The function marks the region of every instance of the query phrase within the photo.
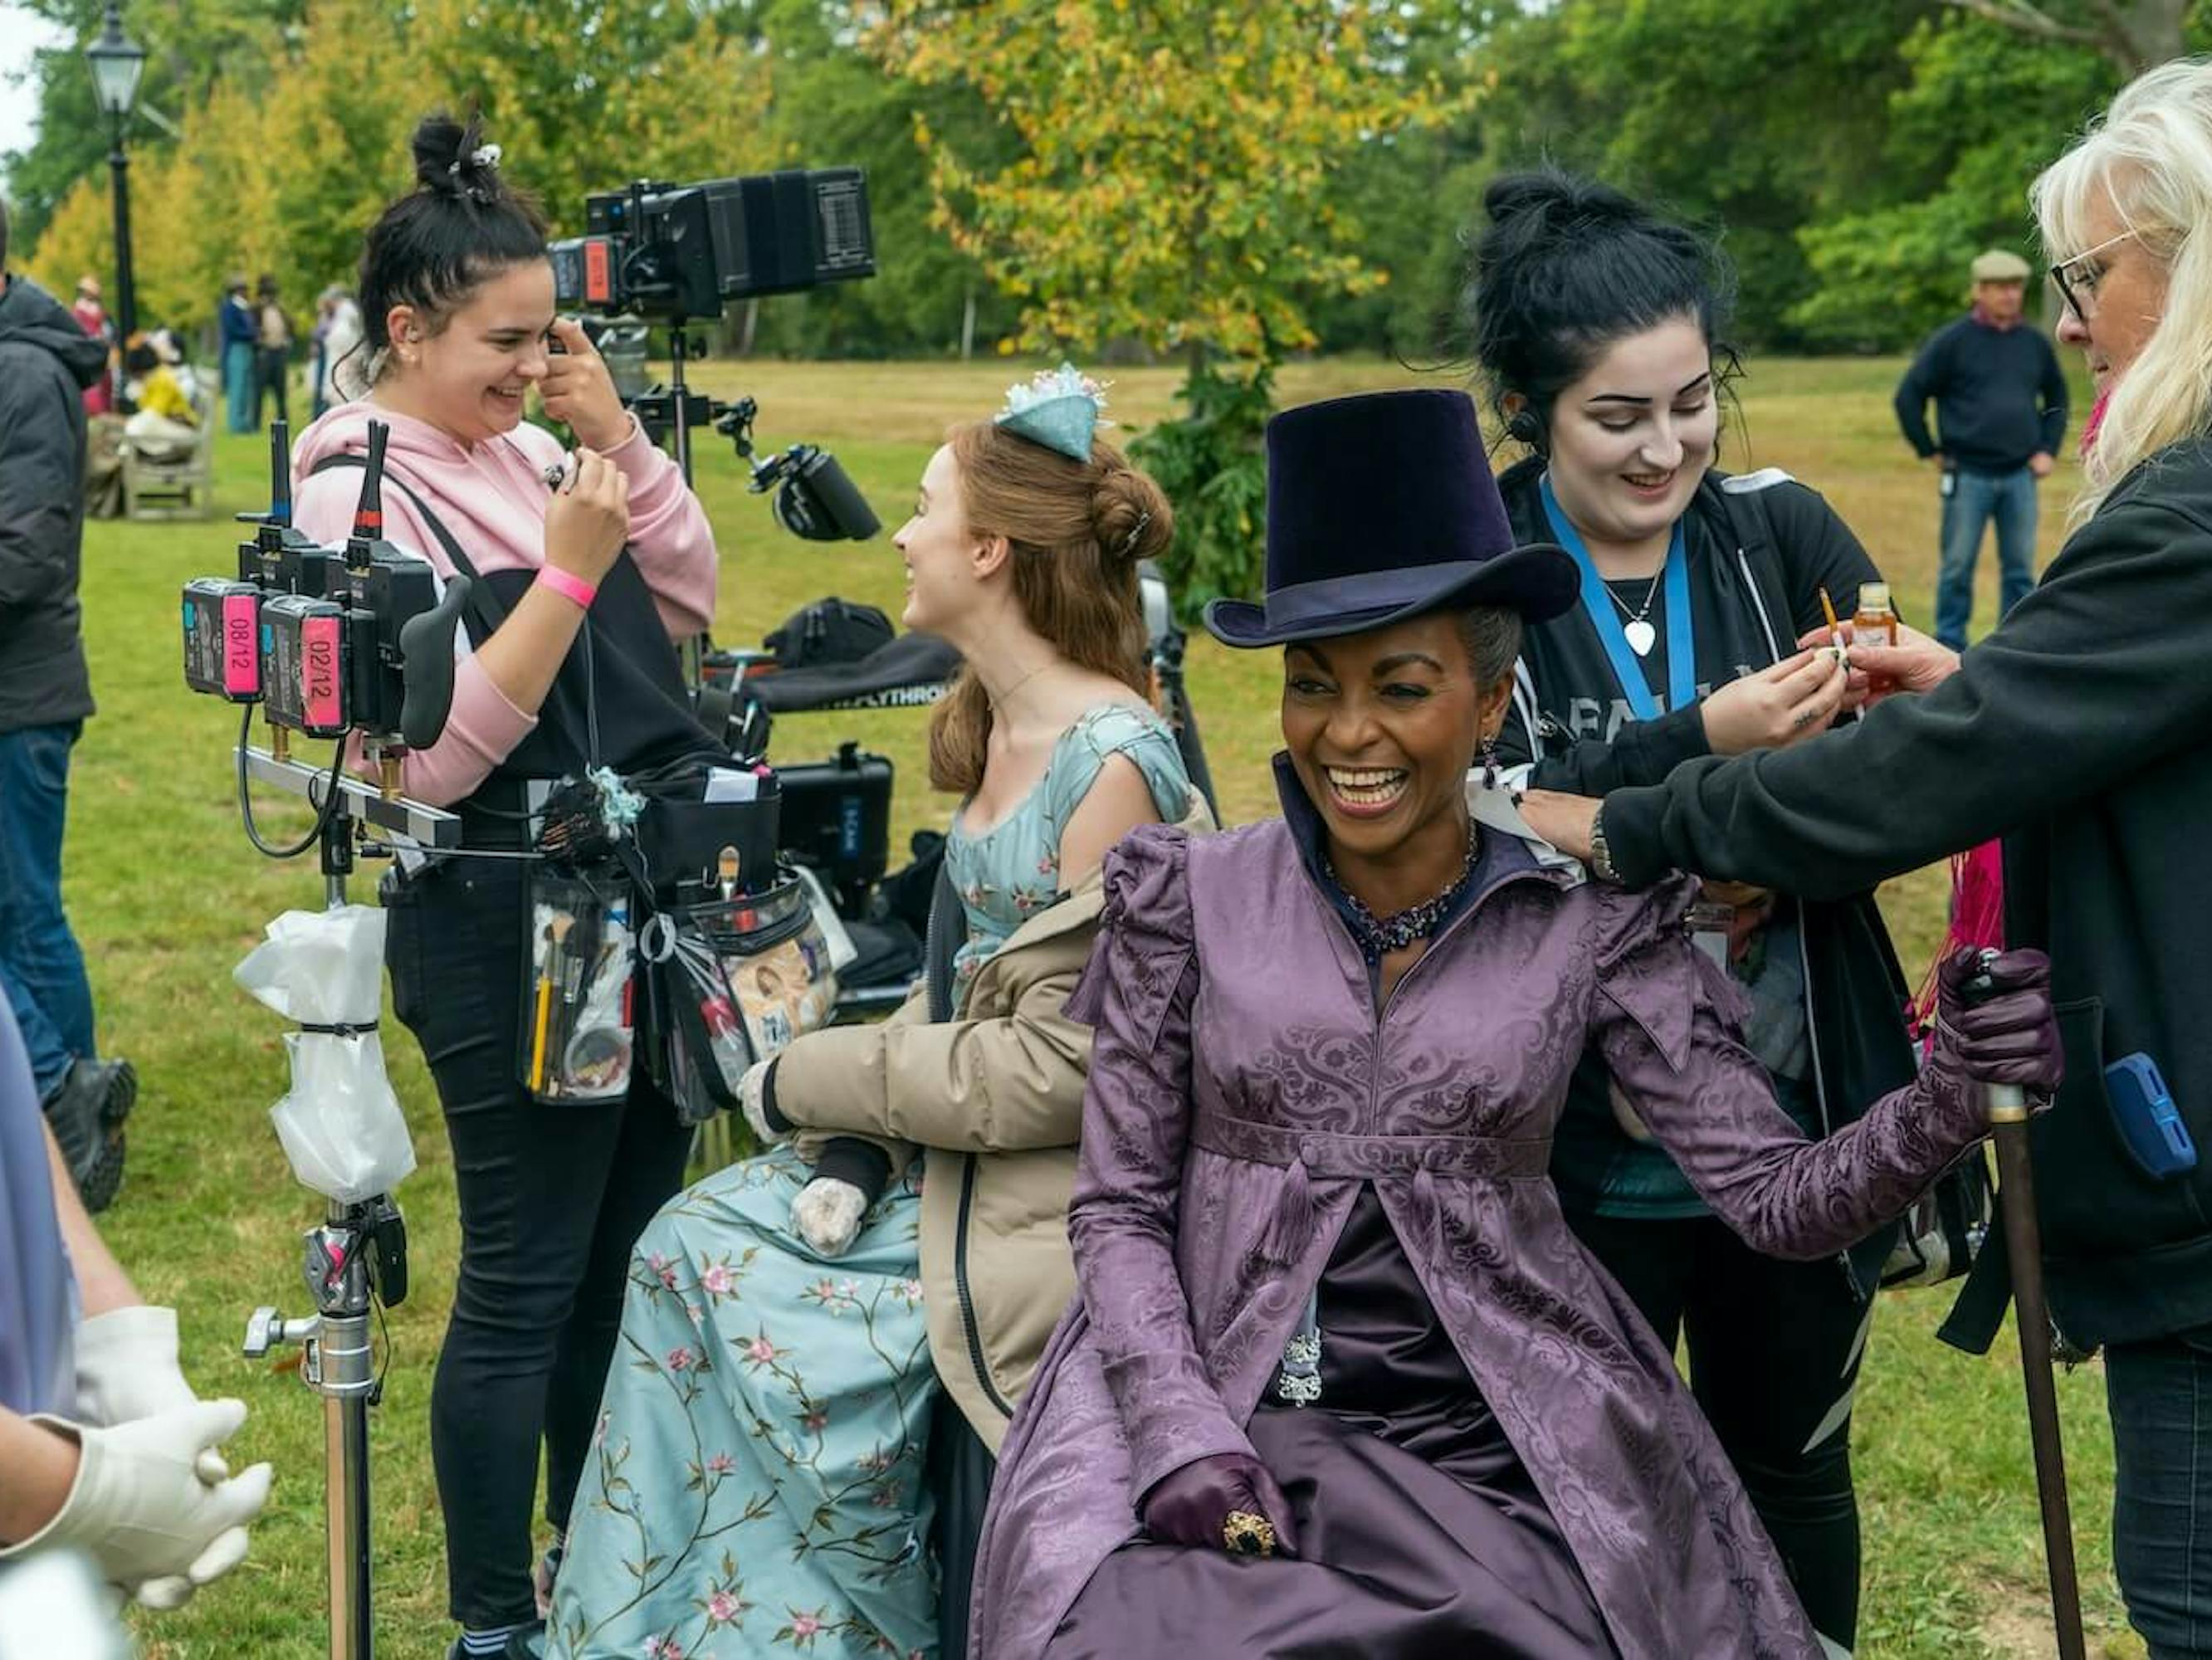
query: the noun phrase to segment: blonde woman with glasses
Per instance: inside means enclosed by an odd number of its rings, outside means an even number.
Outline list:
[[[2203,853],[2212,787],[2212,63],[2181,60],[2144,74],[2036,184],[2032,196],[2067,310],[2058,335],[2083,351],[2096,389],[2071,535],[2037,589],[1986,639],[1960,656],[1906,630],[1894,648],[1853,644],[1850,661],[1867,718],[1787,751],[1687,763],[1661,785],[1588,799],[1532,794],[1526,810],[1537,830],[1623,882],[1648,884],[1670,866],[1834,897],[1996,836],[2004,838],[2008,943],[2048,951],[2067,1061],[2065,1087],[2032,1130],[2050,1304],[2063,1335],[2081,1350],[2102,1347],[2117,1458],[2114,1560],[2130,1616],[2156,1660],[2212,1653],[2212,879]],[[1994,1250],[1978,1267],[1944,1335],[1965,1347],[1986,1347],[2003,1309],[2006,1265]]]

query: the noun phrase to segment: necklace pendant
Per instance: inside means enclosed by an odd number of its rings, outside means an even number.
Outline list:
[[[1639,617],[1628,621],[1623,630],[1626,642],[1638,659],[1648,657],[1656,642],[1656,630],[1648,619]]]

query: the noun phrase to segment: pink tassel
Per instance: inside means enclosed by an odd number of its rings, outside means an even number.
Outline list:
[[[1289,1165],[1274,1213],[1262,1243],[1269,1260],[1285,1268],[1296,1262],[1311,1237],[1315,1222],[1312,1192],[1302,1159]]]
[[[1942,963],[1962,947],[2002,948],[2004,899],[2002,843],[1991,841],[1952,856],[1953,893],[1946,939],[1928,966],[1919,991],[1907,1008],[1908,1025],[1923,1048],[1931,1041],[1938,996],[1938,972]]]

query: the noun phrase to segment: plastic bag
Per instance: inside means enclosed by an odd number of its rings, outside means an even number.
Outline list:
[[[735,1104],[738,1080],[751,1063],[774,1057],[798,1034],[828,1024],[838,991],[829,946],[801,883],[787,878],[763,892],[696,899],[660,912],[647,924],[640,943],[656,1042],[647,1046],[647,1063],[657,1086],[676,1104],[681,1122],[701,1124]]]
[[[272,1122],[298,1181],[335,1201],[353,1204],[394,1189],[416,1165],[411,1138],[386,1074],[376,1023],[380,1012],[386,916],[375,906],[349,905],[322,912],[288,911],[266,926],[266,939],[234,970],[235,981],[264,1004],[306,1029],[285,1037],[293,1086],[270,1110]]]

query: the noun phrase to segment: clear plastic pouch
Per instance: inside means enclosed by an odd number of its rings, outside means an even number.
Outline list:
[[[633,893],[628,879],[616,866],[592,874],[560,873],[545,866],[532,869],[518,1059],[519,1076],[535,1098],[546,1103],[587,1104],[623,1099],[629,1091],[634,1060],[634,973],[636,950]]]
[[[830,1023],[837,990],[830,947],[803,885],[787,877],[760,893],[693,897],[658,915],[647,927],[642,946],[652,1014],[648,1066],[655,1083],[675,1104],[683,1122],[701,1123],[736,1102],[738,1082],[747,1067],[780,1053],[797,1034]]]

